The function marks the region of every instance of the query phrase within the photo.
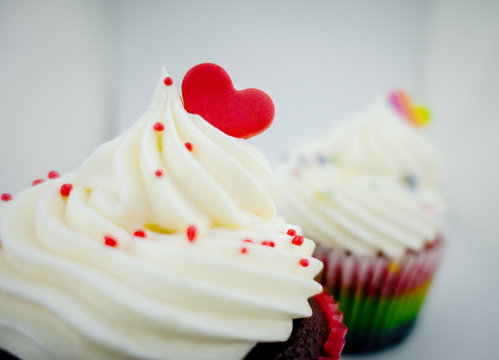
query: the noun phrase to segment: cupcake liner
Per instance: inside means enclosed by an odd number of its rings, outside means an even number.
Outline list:
[[[9,360],[18,360],[20,359],[16,357],[9,352],[5,350],[0,348],[0,359]]]
[[[293,322],[293,328],[292,332],[287,340],[283,342],[260,342],[247,354],[244,360],[335,360],[339,359],[345,343],[346,326],[342,322],[343,316],[336,301],[324,289],[321,293],[308,300],[312,310],[312,313],[310,317],[296,319]]]
[[[318,358],[321,360],[336,360],[340,358],[340,355],[345,344],[345,336],[347,332],[347,327],[342,323],[343,315],[339,308],[339,304],[334,300],[332,296],[323,291],[314,298],[322,310],[328,322],[329,335],[324,345],[324,355]]]
[[[342,249],[329,249],[321,245],[317,246],[314,256],[324,263],[324,270],[319,279],[325,287],[326,291],[332,294],[339,303],[344,316],[344,322],[349,329],[346,339],[345,352],[363,352],[374,351],[394,344],[402,340],[408,335],[414,324],[431,281],[440,261],[444,245],[442,238],[438,238],[419,251],[408,251],[404,257],[396,261],[380,255],[368,256],[358,256]]]

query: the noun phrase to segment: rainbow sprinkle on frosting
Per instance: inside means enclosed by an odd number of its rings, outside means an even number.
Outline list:
[[[389,94],[389,101],[396,111],[409,121],[413,125],[417,127],[421,127],[425,126],[429,123],[430,119],[430,114],[429,110],[424,107],[420,106],[414,106],[411,102],[408,96],[405,92],[401,90],[397,90]]]

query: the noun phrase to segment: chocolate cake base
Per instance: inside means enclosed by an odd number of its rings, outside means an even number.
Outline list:
[[[312,317],[294,320],[292,333],[290,337],[286,342],[258,343],[246,357],[244,360],[315,360],[324,354],[324,344],[326,341],[329,333],[328,328],[328,322],[317,302],[313,298],[309,300],[313,312]]]

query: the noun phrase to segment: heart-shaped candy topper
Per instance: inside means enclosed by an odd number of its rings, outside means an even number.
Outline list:
[[[256,89],[247,89],[239,91],[235,89],[229,76],[223,68],[215,64],[209,63],[202,63],[189,70],[182,81],[182,91],[184,106],[189,113],[198,114],[214,126],[229,135],[240,138],[249,138],[263,131],[270,126],[274,117],[274,106],[270,97],[263,91]]]

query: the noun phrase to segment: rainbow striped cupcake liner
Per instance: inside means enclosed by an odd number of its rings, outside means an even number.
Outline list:
[[[408,251],[406,255],[397,262],[383,256],[356,256],[342,249],[331,249],[318,245],[314,255],[324,263],[324,270],[318,279],[339,303],[340,309],[344,315],[343,321],[348,328],[344,353],[353,353],[372,352],[391,346],[400,342],[408,336],[415,323],[426,294],[442,256],[444,245],[442,238],[438,238],[418,252]]]

